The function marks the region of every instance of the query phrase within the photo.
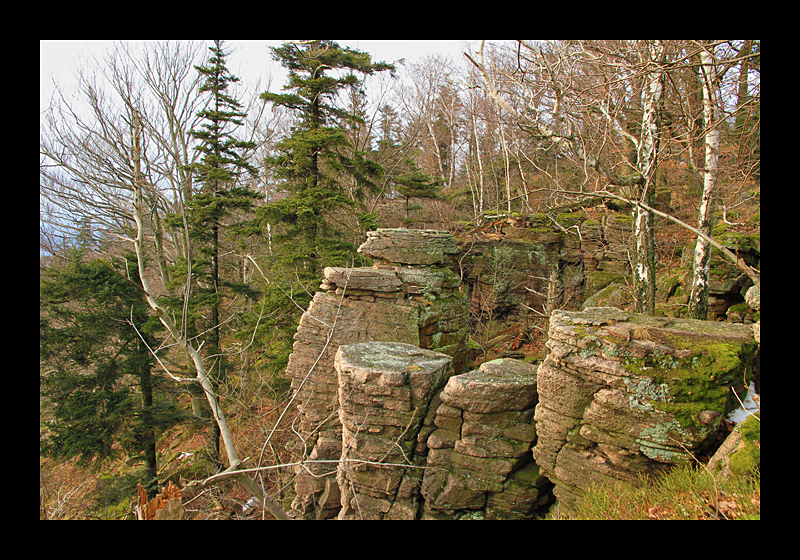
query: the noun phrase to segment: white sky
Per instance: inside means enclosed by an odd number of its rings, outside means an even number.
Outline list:
[[[73,75],[83,55],[97,54],[102,60],[102,53],[113,46],[113,41],[64,40],[40,40],[40,111],[45,110],[49,105],[53,90],[53,78],[69,92],[75,82]],[[341,46],[354,48],[371,54],[373,61],[394,62],[404,57],[407,64],[418,62],[428,54],[440,54],[458,60],[468,48],[468,44],[476,45],[476,41],[447,40],[336,40]],[[231,40],[225,42],[227,49],[233,51],[226,61],[230,72],[243,79],[243,85],[252,84],[260,77],[262,85],[266,85],[268,76],[272,75],[271,91],[279,91],[285,83],[285,71],[278,63],[272,60],[268,46],[278,46],[283,42],[278,40]]]

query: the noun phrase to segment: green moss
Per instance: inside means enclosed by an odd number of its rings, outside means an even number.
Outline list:
[[[654,350],[642,358],[626,357],[621,363],[626,370],[652,380],[652,387],[660,387],[659,391],[652,391],[649,400],[646,393],[642,395],[653,407],[673,415],[684,428],[701,428],[698,418],[703,410],[719,411],[723,415],[731,410],[733,398],[729,388],[740,381],[746,387],[749,383],[748,364],[754,350],[751,346],[717,341],[689,341],[676,336],[671,342],[672,348],[692,350],[690,355],[680,358]]]
[[[754,250],[760,253],[760,232],[744,233],[729,231],[727,223],[719,222],[712,230],[712,236],[722,244],[729,248],[741,251],[749,251]]]
[[[743,448],[732,453],[730,457],[730,462],[731,472],[740,474],[751,473],[760,468],[760,412],[757,417],[751,416],[736,428],[742,435]]]
[[[555,219],[562,227],[567,228],[572,226],[585,220],[585,215],[580,213],[565,212],[565,213],[558,213]]]

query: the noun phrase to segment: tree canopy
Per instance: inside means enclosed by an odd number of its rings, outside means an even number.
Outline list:
[[[291,43],[272,49],[273,57],[289,70],[288,84],[283,88],[293,93],[262,93],[262,99],[290,110],[297,117],[291,133],[275,145],[275,155],[266,158],[265,163],[273,172],[286,196],[258,209],[263,221],[283,224],[286,228],[280,239],[293,241],[292,251],[285,255],[286,262],[302,265],[309,275],[317,275],[323,256],[326,262],[342,264],[357,257],[353,244],[343,240],[325,217],[333,210],[353,207],[356,199],[378,191],[375,181],[382,173],[383,169],[363,152],[355,149],[344,132],[347,126],[364,122],[359,116],[336,105],[335,101],[340,92],[347,88],[359,88],[363,82],[354,74],[368,75],[385,71],[394,71],[394,66],[383,62],[373,63],[369,54],[339,46],[336,42],[316,40]],[[347,190],[342,186],[345,181],[354,181],[355,188]]]

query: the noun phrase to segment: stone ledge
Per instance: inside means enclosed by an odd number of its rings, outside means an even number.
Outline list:
[[[482,364],[480,368],[451,378],[441,396],[443,402],[449,406],[484,414],[490,413],[521,410],[535,406],[537,398],[536,366],[512,359],[499,359]]]
[[[448,255],[457,253],[458,249],[450,233],[445,231],[431,230],[411,230],[403,228],[392,229],[386,228],[381,228],[376,231],[367,232],[367,239],[357,250],[360,254],[383,261],[414,265],[432,265],[445,263]]]

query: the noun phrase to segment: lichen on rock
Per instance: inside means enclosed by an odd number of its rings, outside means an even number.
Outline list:
[[[416,519],[419,507],[419,489],[422,478],[421,466],[425,465],[425,443],[419,439],[430,404],[449,376],[452,357],[407,344],[386,342],[372,342],[341,346],[334,360],[339,380],[339,417],[342,427],[342,450],[337,475],[342,507],[338,519]]]
[[[536,440],[536,428],[533,422],[534,409],[538,400],[536,366],[515,359],[499,359],[482,364],[479,369],[451,377],[440,396],[442,404],[438,407],[434,421],[436,428],[428,438],[429,455],[420,493],[425,500],[422,519],[439,519],[443,518],[520,519],[534,516],[538,507],[548,503],[550,483],[532,461],[531,448]]]
[[[620,479],[636,483],[638,474],[659,473],[675,464],[685,464],[707,447],[717,433],[721,420],[737,403],[733,390],[745,389],[756,371],[758,347],[749,326],[696,320],[648,317],[611,308],[589,308],[581,312],[557,311],[551,318],[547,358],[539,368],[538,381],[539,402],[535,418],[539,438],[533,453],[537,463],[556,485],[555,492],[565,509],[592,483]]]

